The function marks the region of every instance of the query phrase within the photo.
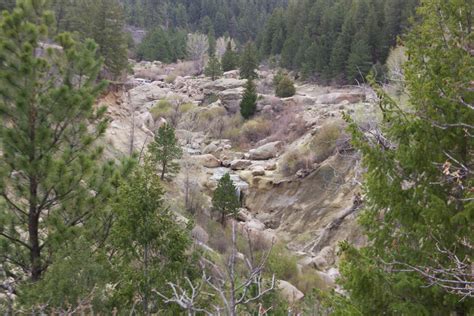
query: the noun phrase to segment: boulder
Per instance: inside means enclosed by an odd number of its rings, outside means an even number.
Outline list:
[[[242,97],[243,92],[243,88],[237,88],[235,89],[230,89],[219,92],[218,95],[219,99],[228,112],[233,113],[237,113],[240,108],[240,101]]]
[[[196,159],[200,165],[201,165],[207,168],[217,168],[221,166],[221,162],[214,156],[211,154],[202,154],[204,155],[200,155],[194,156],[194,159]]]
[[[246,82],[247,81],[233,78],[221,78],[214,81],[212,81],[204,85],[203,88],[206,89],[214,91],[221,91],[238,88],[244,86]]]
[[[208,145],[204,148],[203,153],[206,154],[210,154],[214,153],[218,150],[218,146],[216,144],[212,143]]]
[[[249,158],[252,160],[266,160],[277,157],[277,156],[282,148],[283,147],[283,143],[281,141],[278,141],[274,142],[268,143],[257,148],[249,151]]]
[[[365,93],[359,92],[350,92],[346,93],[342,92],[333,92],[335,93],[330,93],[322,95],[320,95],[317,99],[317,103],[322,104],[339,104],[345,101],[349,102],[351,104],[362,102],[366,100],[366,96]]]
[[[252,171],[252,175],[255,176],[264,176],[265,174],[265,170],[263,166],[259,166],[255,167]]]
[[[233,170],[243,170],[250,166],[253,163],[249,160],[239,159],[237,160],[233,160],[230,164],[230,168]]]
[[[230,70],[232,71],[228,71],[223,73],[223,77],[229,79],[229,78],[234,79],[238,79],[240,74],[239,70]]]
[[[244,227],[247,229],[256,230],[258,231],[262,231],[266,229],[265,225],[259,221],[255,219],[251,219],[251,220],[245,223]]]
[[[272,171],[276,170],[277,168],[277,163],[273,161],[268,163],[265,166],[265,170]]]
[[[170,92],[170,90],[166,88],[161,88],[157,83],[153,82],[154,83],[143,85],[138,86],[130,90],[130,102],[134,105],[135,109],[140,109],[148,103],[152,101],[156,101],[158,100],[165,99]]]
[[[304,294],[298,289],[295,286],[288,282],[283,280],[278,280],[276,285],[279,290],[281,294],[290,304],[299,301],[304,298]]]

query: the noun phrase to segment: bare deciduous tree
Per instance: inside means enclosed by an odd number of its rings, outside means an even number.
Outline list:
[[[264,295],[274,290],[275,286],[275,278],[274,274],[269,282],[265,282],[263,275],[263,271],[273,246],[263,256],[258,264],[254,265],[255,258],[249,234],[247,231],[250,256],[242,259],[246,265],[247,273],[245,276],[238,276],[236,269],[238,262],[236,222],[232,221],[232,248],[224,270],[206,258],[201,258],[201,263],[204,271],[201,280],[198,284],[194,284],[188,279],[186,279],[187,287],[183,287],[175,283],[168,282],[168,285],[171,289],[173,294],[169,297],[155,290],[155,293],[163,299],[166,304],[176,304],[187,311],[188,315],[194,315],[199,312],[208,315],[221,315],[236,316],[238,313],[238,306],[252,303],[262,299]],[[212,306],[214,310],[213,311],[199,307],[199,297],[203,295],[215,296],[218,302]],[[266,315],[270,309],[265,309],[260,303],[259,308],[259,315]],[[204,287],[211,289],[213,293],[203,292]],[[206,270],[212,270],[212,277],[206,274]]]
[[[209,47],[208,37],[206,35],[198,33],[189,33],[187,39],[187,47],[188,57],[196,63],[197,70],[199,74],[203,72],[205,62],[205,58],[207,54]]]
[[[221,37],[217,39],[216,46],[216,56],[220,59],[221,59],[225,52],[228,44],[230,41],[232,49],[235,51],[237,47],[236,43],[235,42],[232,38],[226,37]]]
[[[461,300],[474,297],[474,264],[469,256],[466,256],[462,259],[452,251],[440,246],[438,242],[436,246],[438,252],[442,258],[446,258],[448,263],[433,262],[433,264],[428,266],[416,266],[397,261],[387,264],[391,266],[400,266],[404,268],[396,271],[416,272],[428,281],[426,287],[437,286],[448,292],[462,297]],[[463,240],[461,243],[469,249],[474,251],[474,245],[470,244],[468,240]]]

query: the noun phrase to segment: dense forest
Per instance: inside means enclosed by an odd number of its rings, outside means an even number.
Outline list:
[[[396,45],[397,36],[407,29],[409,19],[412,15],[418,1],[414,0],[360,0],[356,1],[350,0],[319,0],[315,1],[295,1],[290,3],[288,9],[276,9],[259,35],[259,44],[262,56],[280,56],[280,65],[286,68],[300,70],[307,76],[314,76],[325,81],[332,79],[338,80],[345,79],[353,83],[355,79],[361,82],[375,64],[378,72],[383,72],[383,66],[391,48]]]
[[[384,0],[290,1],[240,1],[136,1],[102,0],[94,2],[83,0],[76,1],[56,0],[51,3],[56,16],[56,32],[68,31],[77,33],[80,38],[93,38],[99,45],[99,52],[105,59],[105,64],[111,77],[116,77],[126,68],[127,46],[133,55],[141,59],[173,62],[191,57],[186,48],[186,34],[191,32],[204,34],[214,41],[219,38],[229,38],[237,43],[237,51],[251,40],[258,48],[258,60],[270,59],[274,65],[298,71],[306,78],[316,79],[321,82],[354,83],[362,81],[371,70],[377,73],[377,79],[384,80],[385,69],[384,65],[391,48],[397,44],[397,37],[405,30],[419,0],[408,0],[388,1]],[[130,36],[123,31],[126,24],[144,28],[149,33],[141,45],[134,47]],[[0,3],[0,8],[11,9],[11,0]]]
[[[215,33],[215,36],[220,37],[226,35],[244,43],[249,40],[254,40],[257,35],[263,27],[268,17],[276,7],[284,7],[288,0],[270,0],[266,1],[246,0],[168,0],[164,1],[150,0],[121,0],[124,4],[126,14],[128,23],[133,25],[151,29],[158,27],[171,28],[179,28],[194,31],[199,31],[207,34],[211,27]]]

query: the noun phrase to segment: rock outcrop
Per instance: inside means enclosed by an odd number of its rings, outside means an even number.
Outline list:
[[[254,160],[266,160],[277,157],[278,153],[279,154],[283,147],[283,143],[280,141],[276,141],[274,142],[268,143],[257,148],[249,151],[249,159]]]

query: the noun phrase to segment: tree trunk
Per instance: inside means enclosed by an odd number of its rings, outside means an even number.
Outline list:
[[[149,315],[148,304],[148,293],[149,289],[148,272],[148,244],[146,243],[144,247],[144,271],[145,285],[144,298],[143,302],[145,315]]]
[[[164,178],[166,170],[166,162],[164,161],[163,160],[162,167],[161,180],[164,180]]]
[[[31,281],[37,281],[40,279],[42,270],[41,267],[41,251],[39,243],[39,214],[36,207],[37,193],[37,183],[35,179],[31,179],[30,182],[29,214],[28,227],[30,250],[31,277]]]

